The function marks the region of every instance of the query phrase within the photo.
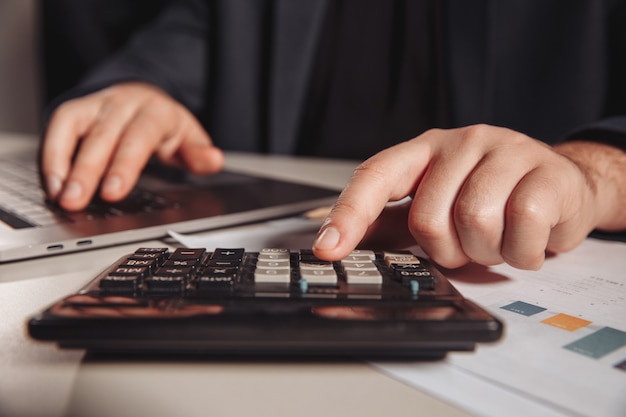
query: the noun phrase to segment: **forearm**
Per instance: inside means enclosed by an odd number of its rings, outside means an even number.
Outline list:
[[[626,152],[619,148],[602,143],[581,140],[566,142],[555,146],[554,150],[572,160],[584,173],[595,196],[595,201],[597,209],[597,220],[596,229],[604,231],[619,231],[626,230]]]

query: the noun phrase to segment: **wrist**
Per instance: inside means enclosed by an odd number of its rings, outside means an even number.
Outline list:
[[[606,231],[615,231],[626,230],[626,185],[626,152],[607,144],[588,141],[572,141],[557,145],[553,148],[557,153],[567,158],[577,166],[586,180],[593,199],[591,206],[593,218],[593,228]]]

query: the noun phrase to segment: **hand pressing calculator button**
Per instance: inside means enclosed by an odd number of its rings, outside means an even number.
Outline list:
[[[60,300],[31,319],[28,324],[29,334],[36,339],[57,342],[62,348],[85,348],[95,352],[121,353],[198,354],[210,356],[244,356],[248,357],[287,356],[427,358],[441,358],[451,351],[473,350],[479,342],[491,342],[501,338],[502,323],[483,309],[462,296],[428,260],[408,252],[355,251],[340,261],[330,262],[316,258],[311,250],[292,251],[284,248],[266,248],[256,252],[248,252],[242,248],[217,248],[211,251],[200,248],[143,248],[119,259],[90,281],[79,291]]]

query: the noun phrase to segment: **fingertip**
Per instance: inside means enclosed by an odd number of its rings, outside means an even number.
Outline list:
[[[338,229],[333,226],[329,226],[321,229],[314,243],[313,248],[320,253],[325,252],[331,252],[338,246],[341,239],[341,236]]]
[[[46,192],[50,200],[54,201],[58,198],[63,186],[63,181],[58,175],[50,174],[45,177]]]
[[[120,175],[113,174],[106,177],[102,183],[100,194],[102,198],[106,201],[118,201],[124,198],[128,192],[126,185],[123,179]]]
[[[79,181],[73,180],[69,180],[64,186],[58,200],[59,205],[64,209],[70,211],[78,211],[84,209],[89,202],[90,196],[86,194],[84,187]]]
[[[213,173],[219,171],[224,167],[225,159],[223,151],[219,147],[211,146],[209,150],[211,162],[210,165],[213,169]]]
[[[224,167],[224,155],[222,150],[214,146],[196,145],[197,146],[186,147],[183,154],[183,159],[189,170],[196,174],[209,174],[218,172]]]
[[[349,255],[350,252],[355,249],[358,242],[353,243],[352,244],[350,234],[341,232],[337,226],[327,223],[321,228],[312,246],[312,249],[315,255],[321,259],[332,261],[339,260]]]

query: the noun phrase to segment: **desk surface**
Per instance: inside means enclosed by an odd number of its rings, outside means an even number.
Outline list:
[[[328,416],[374,416],[389,415],[468,416],[464,412],[388,376],[368,364],[360,362],[238,362],[182,360],[155,361],[151,360],[107,361],[88,358],[82,350],[61,350],[53,345],[33,341],[26,335],[25,324],[28,317],[59,298],[78,289],[88,280],[120,256],[135,249],[138,244],[128,245],[0,265],[0,412],[0,417],[113,416],[222,416],[229,415],[282,416],[305,415]],[[306,182],[340,188],[345,184],[355,166],[355,162],[228,154],[227,167],[243,171],[299,179]],[[0,134],[0,149],[35,148],[35,139],[28,136]],[[160,240],[142,243],[163,246]]]

